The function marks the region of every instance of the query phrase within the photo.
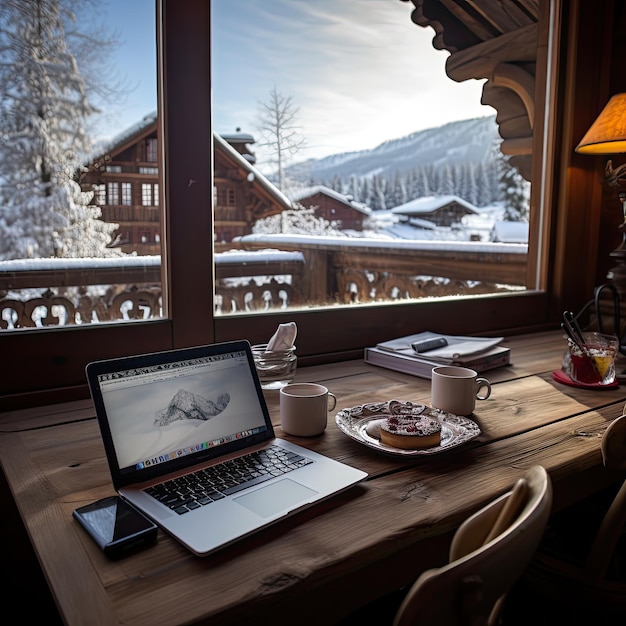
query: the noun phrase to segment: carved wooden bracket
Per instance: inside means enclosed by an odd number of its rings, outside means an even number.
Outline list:
[[[538,40],[539,0],[471,0],[460,2],[453,0],[410,0],[415,7],[411,15],[412,21],[420,27],[431,27],[434,31],[433,48],[451,52],[446,64],[446,74],[458,83],[470,79],[485,79],[482,103],[493,107],[497,112],[496,120],[502,140],[501,151],[512,158],[511,162],[528,181],[532,176],[532,148],[535,123],[535,74]]]

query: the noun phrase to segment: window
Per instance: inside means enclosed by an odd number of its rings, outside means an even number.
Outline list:
[[[235,189],[230,187],[217,187],[216,191],[217,199],[217,206],[230,207],[235,206]]]
[[[119,187],[119,183],[115,182],[108,182],[107,185],[107,205],[120,205]]]
[[[146,161],[151,162],[157,162],[157,140],[153,138],[146,139]]]
[[[304,365],[309,357],[324,360],[361,357],[363,347],[383,339],[433,327],[465,334],[537,327],[548,320],[547,296],[540,291],[472,298],[467,300],[431,299],[426,302],[401,302],[397,304],[356,308],[346,307],[265,314],[258,312],[253,316],[215,316],[212,299],[206,295],[213,293],[213,255],[211,202],[214,190],[211,169],[212,158],[211,100],[209,56],[210,44],[209,29],[210,7],[206,0],[159,0],[157,24],[166,41],[160,52],[162,59],[160,73],[163,107],[158,122],[163,142],[164,166],[161,173],[165,183],[167,230],[163,230],[168,257],[163,262],[163,274],[170,282],[164,284],[164,318],[127,324],[119,323],[51,331],[0,334],[15,367],[5,374],[5,383],[15,394],[41,387],[41,380],[47,381],[51,389],[66,386],[84,390],[84,364],[90,360],[135,352],[151,351],[245,337],[254,343],[268,339],[280,322],[295,320],[299,329],[298,351]],[[158,163],[160,154],[157,140],[146,140],[146,161]],[[107,184],[108,204],[119,204],[119,189],[115,183]],[[32,354],[39,354],[35,371],[32,367]],[[536,239],[532,245],[540,253]]]
[[[101,206],[106,204],[106,186],[103,184],[98,184],[93,186],[94,194],[93,200],[92,202],[97,205]]]
[[[122,205],[128,206],[132,205],[132,190],[131,183],[121,183],[122,193]]]
[[[158,184],[146,183],[142,183],[142,206],[158,206]]]
[[[139,167],[139,172],[140,174],[149,175],[158,175],[158,168],[154,167]]]
[[[234,120],[245,117],[252,91],[265,108],[266,120],[251,123],[252,141],[247,142],[256,159],[256,172],[247,164],[248,151],[243,138],[225,132],[222,138],[236,150],[225,150],[221,141],[215,141],[214,168],[216,184],[215,229],[219,243],[229,244],[236,235],[231,251],[242,245],[251,252],[307,246],[307,263],[328,269],[326,280],[304,282],[288,303],[289,309],[367,305],[437,296],[463,297],[534,289],[537,285],[527,271],[525,246],[517,242],[504,242],[495,255],[488,251],[493,225],[503,219],[528,219],[528,184],[519,171],[533,179],[527,163],[531,157],[532,126],[515,128],[515,141],[527,141],[525,153],[515,154],[516,164],[493,148],[499,132],[494,108],[481,106],[479,89],[470,101],[444,89],[481,86],[486,77],[453,74],[457,82],[445,76],[445,62],[432,45],[432,31],[410,23],[410,6],[373,0],[366,11],[358,11],[354,0],[334,5],[313,1],[318,10],[312,14],[309,3],[296,4],[277,21],[275,14],[283,4],[277,0],[262,3],[244,2],[251,18],[242,22],[234,4],[214,3],[214,132],[234,127]],[[255,314],[269,303],[276,309],[284,308],[284,299],[270,290],[271,276],[265,282],[234,301],[228,313]],[[392,72],[408,73],[417,63],[405,51],[424,41],[421,82],[408,82]],[[530,14],[518,20],[497,20],[508,40],[534,24]],[[290,113],[297,121],[289,128],[275,126],[276,108],[296,97]],[[374,70],[381,76],[376,92],[384,91],[389,103],[382,110],[377,97],[372,97],[370,83],[360,76]],[[257,28],[266,33],[264,55],[253,54]],[[483,55],[479,45],[468,46],[464,41],[458,57]],[[516,51],[491,50],[496,62],[515,58]],[[285,207],[278,194],[300,204],[305,211],[297,212]],[[470,34],[493,44],[489,33],[469,25]],[[517,67],[522,82],[532,83],[533,69]],[[457,117],[434,117],[458,101]],[[389,30],[388,45],[381,55],[381,23]],[[354,27],[337,38],[336,22],[353,23]],[[368,223],[356,233],[360,209],[368,215]],[[316,112],[329,110],[336,104],[332,122]],[[434,64],[438,62],[436,78],[427,73],[423,66]],[[381,141],[380,150],[369,144],[355,146],[352,142]],[[303,27],[310,35],[304,40],[292,35]],[[302,81],[300,68],[308,66],[310,81]],[[321,190],[302,195],[312,181]],[[242,43],[233,49],[231,41],[236,31]],[[275,186],[276,196],[268,199],[268,182]],[[524,46],[508,41],[525,58]],[[274,85],[261,82],[258,76],[271,76]],[[493,105],[511,106],[499,95]],[[483,142],[475,158],[469,149]],[[511,177],[511,184],[500,183],[504,173]],[[290,136],[303,137],[304,149]],[[347,236],[352,254],[344,254]],[[333,73],[322,71],[333,60]],[[405,135],[396,140],[387,131]],[[218,251],[228,253],[229,246],[221,245]],[[298,161],[284,157],[297,152]],[[216,283],[223,295],[225,281]],[[298,282],[298,275],[291,275],[290,284]],[[231,80],[236,65],[238,81]],[[418,101],[421,115],[413,114]],[[353,49],[350,55],[341,54],[347,48]],[[502,124],[505,139],[510,131]]]

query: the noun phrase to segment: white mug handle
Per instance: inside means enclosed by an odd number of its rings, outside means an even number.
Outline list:
[[[336,397],[333,393],[329,392],[328,393],[328,411],[332,411],[336,406],[337,401]],[[330,404],[330,400],[332,397],[332,407]]]
[[[485,378],[476,378],[476,398],[479,400],[485,400],[489,398],[491,393],[491,385],[490,381]],[[480,392],[483,387],[486,391],[482,394]]]

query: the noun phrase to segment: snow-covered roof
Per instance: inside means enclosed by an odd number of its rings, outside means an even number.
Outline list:
[[[404,204],[397,206],[390,210],[395,214],[411,215],[425,213],[430,213],[454,202],[466,208],[469,212],[477,214],[480,213],[475,206],[459,197],[455,195],[448,195],[444,196],[430,196],[418,198]]]
[[[144,116],[141,120],[122,131],[108,141],[95,147],[95,148],[91,157],[96,158],[111,151],[114,148],[124,143],[136,135],[137,135],[148,129],[157,122],[157,112],[155,111]]]
[[[528,222],[502,221],[498,221],[494,223],[491,237],[493,242],[516,243],[527,243],[529,235],[529,226]]]
[[[317,194],[323,194],[333,198],[338,201],[364,214],[369,215],[371,214],[371,209],[364,204],[354,201],[351,197],[336,191],[324,185],[317,185],[299,189],[289,193],[290,197],[294,202],[298,202],[304,199],[309,198]]]
[[[238,164],[247,173],[249,181],[256,181],[260,187],[264,189],[282,208],[282,210],[289,210],[293,208],[291,201],[256,168],[224,139],[219,135],[215,133],[213,134],[214,145],[228,154],[230,158]]]
[[[255,143],[254,135],[245,133],[236,133],[230,134],[224,133],[220,133],[220,136],[230,143]]]

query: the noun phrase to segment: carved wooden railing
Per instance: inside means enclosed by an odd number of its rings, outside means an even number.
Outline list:
[[[236,244],[217,246],[215,258],[215,306],[217,315],[263,310],[278,310],[290,307],[367,303],[427,297],[470,295],[525,289],[527,252],[526,245],[458,242],[416,242],[314,237],[287,235],[252,235],[244,237]],[[161,265],[159,256],[138,256],[113,259],[46,259],[0,262],[0,330],[41,326],[94,323],[107,321],[158,318],[163,314],[161,295]]]

